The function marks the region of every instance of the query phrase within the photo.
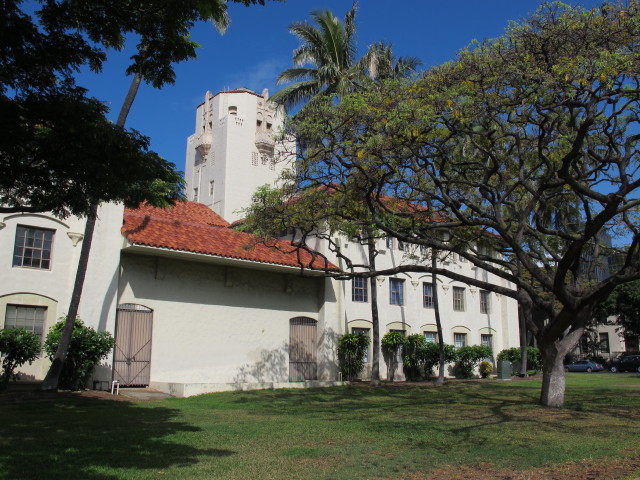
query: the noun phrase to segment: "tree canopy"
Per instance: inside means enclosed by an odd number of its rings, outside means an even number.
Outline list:
[[[126,73],[135,74],[155,87],[174,82],[175,75],[172,64],[195,57],[198,45],[189,38],[189,30],[197,21],[211,20],[219,26],[227,23],[226,2],[221,0],[159,1],[140,2],[122,1],[76,2],[61,0],[40,3],[23,8],[20,0],[4,1],[0,13],[3,27],[0,31],[0,168],[4,174],[0,177],[0,212],[26,212],[51,211],[60,216],[88,214],[92,205],[108,201],[120,201],[132,207],[145,200],[154,205],[164,206],[182,197],[182,179],[174,164],[149,151],[149,140],[136,131],[115,126],[104,117],[107,109],[102,102],[88,97],[85,89],[76,84],[74,75],[84,64],[98,72],[110,49],[122,49],[129,33],[137,35],[138,45]],[[246,5],[264,4],[264,0],[233,0]]]
[[[620,333],[627,337],[640,336],[640,281],[636,281],[621,285],[614,289],[610,296],[600,305],[597,312],[601,321],[606,321],[608,317],[613,316],[617,317],[615,323],[619,325],[622,329]]]
[[[449,63],[430,69],[417,82],[389,82],[382,87],[344,96],[338,104],[326,98],[313,102],[289,125],[300,146],[295,170],[289,171],[280,200],[290,205],[310,205],[301,200],[326,188],[332,191],[316,210],[306,209],[306,225],[316,225],[333,215],[387,233],[405,242],[458,254],[479,268],[473,279],[421,261],[370,275],[415,271],[433,272],[518,299],[525,313],[528,327],[535,335],[543,355],[544,375],[541,402],[556,407],[564,402],[563,356],[575,346],[596,306],[618,285],[640,278],[638,120],[640,105],[639,62],[637,42],[640,26],[640,11],[636,1],[587,10],[558,3],[545,4],[528,20],[510,25],[503,37],[470,46]],[[606,235],[625,241],[624,247],[611,246],[604,239]],[[500,282],[486,282],[486,274],[496,275]],[[531,315],[534,307],[545,315]],[[607,266],[607,275],[602,274],[603,261]]]

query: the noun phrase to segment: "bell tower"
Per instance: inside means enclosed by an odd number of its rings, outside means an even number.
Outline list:
[[[253,194],[258,187],[267,184],[274,185],[283,169],[294,156],[295,141],[283,141],[278,138],[283,126],[283,113],[276,105],[269,101],[267,88],[259,94],[245,88],[240,88],[213,95],[207,91],[205,101],[196,108],[196,132],[188,138],[187,143],[185,183],[187,199],[205,204],[228,221],[232,222],[244,217],[240,210],[249,206]]]

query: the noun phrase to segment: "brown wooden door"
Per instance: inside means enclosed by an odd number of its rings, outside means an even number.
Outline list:
[[[151,347],[153,315],[152,310],[140,305],[124,304],[117,309],[116,330],[116,343],[114,351],[114,364],[113,379],[119,381],[121,386],[148,386],[150,379]]]
[[[290,319],[290,344],[289,353],[290,357],[289,368],[289,382],[298,382],[308,380],[317,380],[317,322],[312,319],[304,317]]]

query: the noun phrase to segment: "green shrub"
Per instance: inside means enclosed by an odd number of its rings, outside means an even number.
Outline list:
[[[364,360],[370,340],[368,335],[363,333],[357,334],[352,333],[343,335],[339,338],[338,345],[338,354],[340,369],[342,373],[343,377],[351,381],[361,372],[364,365]]]
[[[436,366],[439,365],[439,343],[427,343],[420,353],[425,377],[429,380],[433,375],[433,371]],[[452,363],[456,361],[456,351],[453,345],[444,344],[445,363]]]
[[[480,361],[484,359],[491,358],[492,352],[489,346],[475,345],[473,346],[468,346],[460,347],[456,352],[456,376],[462,378],[473,378],[473,371]]]
[[[2,358],[2,373],[0,376],[0,391],[4,390],[11,379],[18,379],[18,375],[14,373],[15,369],[28,362],[30,364],[39,356],[41,349],[41,344],[39,336],[23,328],[7,328],[0,331],[0,355]]]
[[[396,331],[391,331],[386,333],[381,340],[382,351],[388,366],[388,378],[390,381],[394,381],[395,373],[398,363],[398,355],[402,353],[402,349],[407,341],[406,337],[401,333]]]
[[[427,343],[423,335],[417,334],[407,336],[402,355],[404,371],[407,379],[412,381],[420,379],[422,371],[422,367],[424,362],[422,353],[425,348]]]
[[[486,378],[492,373],[493,369],[493,365],[488,361],[485,360],[480,362],[479,367],[479,372],[482,378]]]
[[[517,362],[521,360],[521,352],[520,348],[514,347],[513,348],[505,349],[498,353],[497,360],[500,361],[507,360],[513,363]]]
[[[516,374],[521,361],[521,349],[517,347],[507,349],[503,350],[498,354],[497,359],[498,361],[507,360],[513,364],[513,369],[517,371],[511,373]],[[541,355],[539,349],[529,346],[527,349],[527,368],[533,370],[535,374],[542,369]]]
[[[84,388],[93,370],[100,360],[106,358],[116,342],[109,332],[98,332],[87,326],[78,318],[75,322],[67,355],[65,360],[60,379],[59,388],[75,390],[80,390]],[[44,349],[50,359],[54,358],[66,320],[62,317],[50,330],[45,340]]]

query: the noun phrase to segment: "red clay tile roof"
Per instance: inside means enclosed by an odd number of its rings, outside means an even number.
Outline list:
[[[145,206],[135,209],[125,209],[122,233],[131,244],[148,246],[257,262],[305,268],[338,270],[338,268],[319,255],[314,256],[306,251],[297,251],[286,241],[277,241],[278,249],[256,243],[253,235],[228,228],[228,222],[204,205],[193,202],[182,202],[170,209],[163,209]]]

